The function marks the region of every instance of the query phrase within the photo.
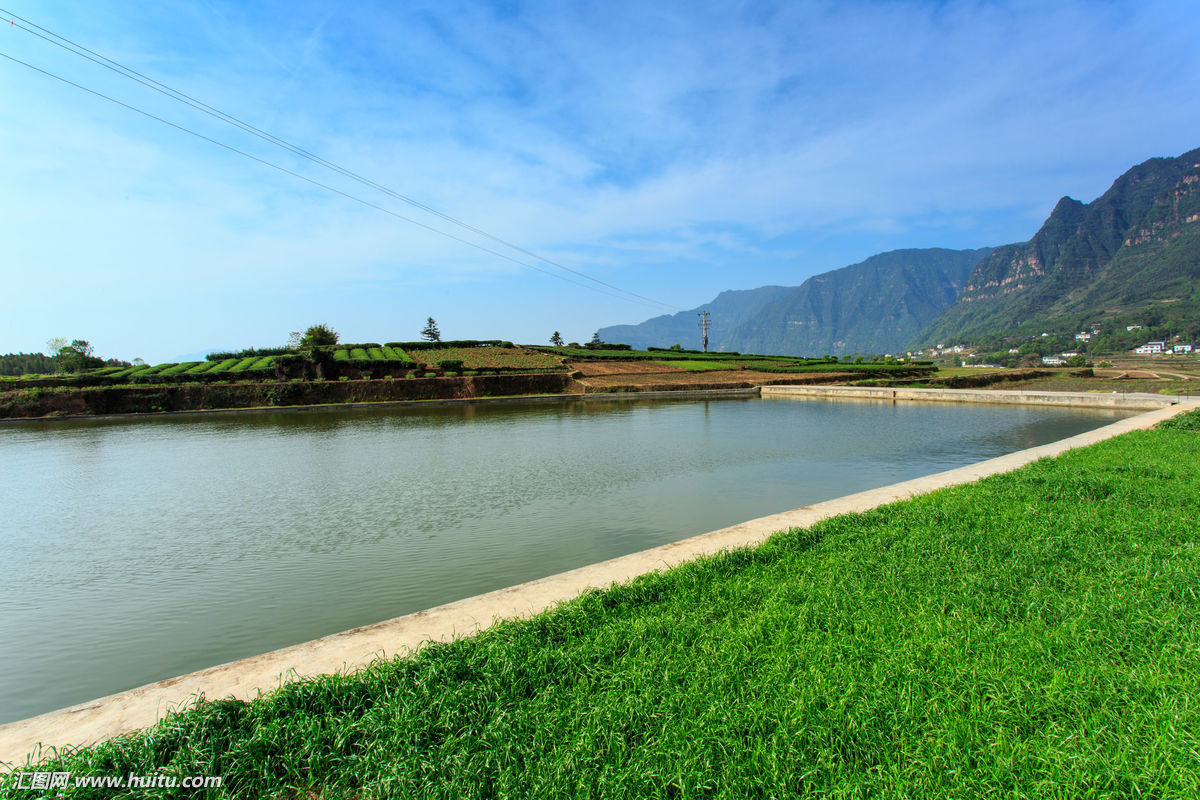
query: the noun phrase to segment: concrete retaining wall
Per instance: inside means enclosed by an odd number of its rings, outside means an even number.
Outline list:
[[[761,392],[763,397],[804,397],[875,400],[888,402],[905,401],[1005,404],[1139,410],[1151,410],[1186,402],[1183,398],[1145,393],[1115,393],[1109,394],[1070,392],[1046,392],[1006,390],[959,390],[955,389],[824,386],[763,386]]]

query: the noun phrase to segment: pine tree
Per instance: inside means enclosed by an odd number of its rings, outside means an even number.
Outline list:
[[[558,331],[554,331],[550,338],[550,342],[553,346],[562,347],[564,343],[563,339]]]
[[[441,335],[435,319],[432,317],[428,317],[426,327],[421,331],[421,335],[424,340],[431,342],[441,342]]]

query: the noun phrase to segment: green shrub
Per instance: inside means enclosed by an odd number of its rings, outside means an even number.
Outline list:
[[[1200,409],[1179,414],[1158,424],[1157,428],[1173,430],[1200,432]]]
[[[187,374],[191,375],[209,372],[217,367],[219,362],[207,361],[200,362],[186,371]]]
[[[216,363],[208,372],[207,374],[213,374],[227,372],[240,362],[241,358],[228,358]]]
[[[241,373],[251,369],[254,364],[259,361],[259,357],[250,356],[238,360],[234,365],[230,367],[228,371],[234,373]]]
[[[206,360],[217,362],[229,360],[238,360],[250,357],[259,357],[271,355],[281,355],[294,352],[290,347],[257,348],[251,347],[238,352],[221,352],[211,353],[206,356]]]
[[[204,362],[182,362],[158,372],[161,375],[173,375],[186,372],[202,364]]]

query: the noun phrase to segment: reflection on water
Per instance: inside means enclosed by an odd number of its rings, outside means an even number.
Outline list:
[[[749,398],[714,401],[617,400],[262,412],[148,419],[37,422],[0,426],[3,569],[0,573],[0,722],[18,719],[128,688],[713,530],[730,524],[1052,441],[1106,424],[1126,413],[1042,408],[870,404]]]

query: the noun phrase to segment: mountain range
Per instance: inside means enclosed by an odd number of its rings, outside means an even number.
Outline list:
[[[990,250],[965,250],[926,249],[893,251],[876,255],[860,263],[815,276],[796,287],[771,286],[722,292],[712,302],[692,310],[655,318],[640,324],[602,328],[598,333],[603,340],[626,343],[638,348],[679,344],[694,348],[700,338],[698,313],[706,310],[710,316],[710,350],[795,355],[897,352],[956,300],[972,269]]]
[[[1199,148],[1176,158],[1153,158],[1122,174],[1103,195],[1088,204],[1063,196],[1039,231],[1028,242],[998,248],[975,268],[956,302],[913,342],[919,346],[945,341],[970,341],[1019,328],[1056,327],[1055,322],[1065,317],[1096,324],[1118,316],[1131,318],[1157,304],[1183,304],[1175,311],[1200,312],[1200,152]]]
[[[710,349],[802,355],[897,352],[939,343],[972,341],[1024,328],[1054,327],[1056,322],[1132,318],[1154,306],[1170,305],[1173,314],[1200,315],[1200,157],[1199,148],[1176,158],[1153,158],[1128,170],[1101,196],[1088,205],[1064,196],[1030,241],[980,250],[913,249],[884,252],[860,263],[811,277],[797,287],[772,286],[723,292],[711,302],[690,311],[658,317],[636,325],[610,326],[597,331],[603,340],[627,343],[639,348],[680,344],[693,348],[699,341],[698,312],[710,312]]]

